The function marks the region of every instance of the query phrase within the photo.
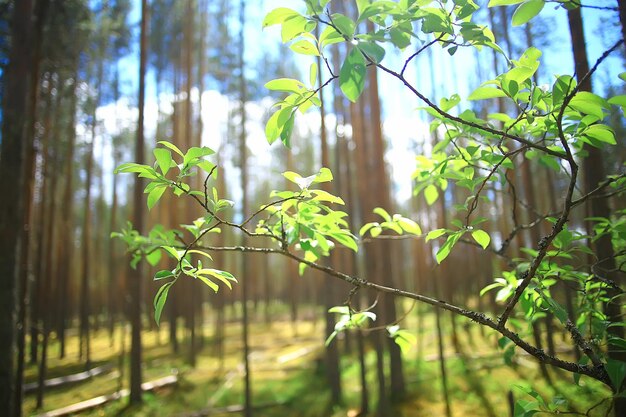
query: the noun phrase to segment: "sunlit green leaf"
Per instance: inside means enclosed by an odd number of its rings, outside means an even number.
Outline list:
[[[147,205],[149,209],[153,208],[154,206],[158,201],[166,190],[167,186],[163,185],[161,186],[156,187],[148,194],[147,201]]]
[[[284,22],[287,18],[295,16],[301,16],[298,12],[288,8],[281,7],[273,10],[268,13],[265,17],[262,23],[263,28]]]
[[[163,174],[166,175],[172,164],[172,160],[171,153],[169,150],[161,148],[157,148],[153,150],[157,162]]]
[[[319,56],[320,54],[317,48],[314,44],[307,40],[300,40],[290,45],[290,49],[297,53],[305,55]]]
[[[479,87],[470,94],[467,100],[481,100],[502,97],[506,97],[506,93],[500,89],[492,87]]]
[[[365,59],[357,47],[352,49],[345,60],[340,71],[339,81],[341,90],[350,101],[355,102],[361,94],[365,86],[366,70],[366,64]]]
[[[428,205],[431,205],[435,203],[439,197],[439,192],[436,186],[435,186],[431,184],[424,189],[424,196]]]
[[[175,281],[172,281],[167,283],[160,287],[155,296],[153,301],[155,312],[155,320],[158,326],[159,325],[162,312],[164,306],[168,296],[169,291],[171,287]]]
[[[425,240],[427,242],[431,240],[435,239],[442,236],[446,234],[447,230],[446,229],[440,228],[441,229],[436,229],[429,232],[426,237]]]
[[[167,141],[159,141],[158,144],[162,145],[170,149],[182,157],[184,155],[180,149],[175,145]]]
[[[490,237],[488,233],[482,230],[473,230],[471,234],[474,240],[484,249],[485,249],[489,246],[490,242]]]
[[[512,26],[518,26],[522,25],[526,23],[534,17],[541,12],[545,4],[544,0],[530,0],[521,4],[515,11],[512,17]]]

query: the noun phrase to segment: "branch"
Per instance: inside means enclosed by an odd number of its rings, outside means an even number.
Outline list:
[[[307,260],[285,249],[265,248],[242,246],[219,247],[213,246],[198,246],[197,249],[213,251],[227,251],[263,253],[270,254],[274,253],[287,257],[346,282],[355,287],[369,289],[379,293],[389,294],[414,300],[428,304],[467,318],[477,323],[490,328],[511,340],[516,345],[541,362],[550,365],[572,372],[577,373],[591,377],[610,386],[610,380],[603,366],[580,365],[576,363],[566,361],[550,355],[523,340],[518,334],[500,324],[482,313],[462,308],[444,301],[408,291],[390,287],[371,282],[359,277],[346,274],[330,267]]]
[[[498,320],[498,325],[504,327],[505,324],[521,296],[535,276],[540,265],[547,252],[549,246],[557,235],[563,230],[565,224],[567,223],[570,212],[573,207],[573,195],[576,185],[578,171],[578,167],[565,137],[562,124],[565,110],[569,103],[578,92],[586,80],[590,78],[604,60],[625,41],[621,40],[614,44],[611,48],[604,52],[591,69],[580,81],[572,91],[565,97],[556,121],[560,139],[566,153],[566,159],[570,166],[571,176],[562,212],[554,225],[550,234],[541,239],[538,245],[538,254],[533,260],[528,270],[522,275],[522,279],[513,296],[507,304],[504,311]],[[561,154],[560,158],[564,158]]]

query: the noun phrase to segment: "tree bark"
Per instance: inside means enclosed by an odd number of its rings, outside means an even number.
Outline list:
[[[139,261],[134,275],[130,280],[130,296],[131,300],[129,312],[131,325],[130,387],[129,400],[131,404],[137,404],[142,402],[142,392],[141,388],[142,378],[142,371],[141,367],[142,357],[141,334],[142,283],[144,270],[143,261]],[[136,163],[143,164],[145,160],[144,151],[144,126],[145,82],[147,59],[148,11],[148,0],[142,0],[141,5],[140,59],[139,72],[138,113],[138,120],[134,159]],[[144,230],[143,180],[136,176],[133,194],[133,220],[134,228],[141,234]]]
[[[568,17],[576,74],[580,89],[584,91],[592,91],[591,76],[581,83],[582,79],[589,71],[589,67],[583,28],[583,22],[580,8],[568,10]],[[616,272],[615,256],[610,234],[604,234],[595,241],[594,250],[597,260],[592,272],[609,281],[614,282],[618,287],[621,281],[620,276]],[[605,180],[606,174],[601,149],[590,146],[585,146],[588,154],[583,163],[584,179],[584,190],[588,193],[597,188],[600,183]],[[607,291],[610,301],[605,304],[605,309],[609,322],[613,323],[622,322],[620,295],[616,289],[610,287]],[[589,217],[597,217],[610,218],[611,212],[607,198],[590,198],[587,207]],[[615,400],[615,416],[626,416],[626,398],[618,396]],[[626,353],[609,347],[608,354],[610,358],[621,361],[626,362]],[[607,333],[612,337],[624,338],[624,331],[622,326],[610,326]],[[620,393],[624,385],[620,387],[613,387],[615,393]],[[623,1],[620,1],[620,17],[623,10]],[[592,227],[588,224],[588,230],[593,231]]]
[[[29,93],[31,86],[31,68],[30,45],[32,24],[33,0],[23,0],[14,4],[11,30],[12,42],[9,58],[9,63],[6,69],[3,109],[2,141],[0,145],[0,193],[2,200],[0,207],[0,285],[0,387],[0,410],[9,410],[14,413],[15,376],[14,372],[16,317],[16,288],[20,262],[19,241],[24,223],[23,192],[26,188],[24,181],[24,148],[32,139],[27,136],[27,126],[33,121],[29,114]]]
[[[241,123],[239,141],[239,155],[241,168],[242,204],[242,213],[244,219],[248,214],[248,173],[247,169],[246,120],[247,87],[246,83],[244,54],[245,50],[245,39],[244,32],[246,20],[245,17],[245,0],[241,0],[239,7],[239,22],[240,26],[239,39],[239,51],[238,51],[240,110]],[[253,413],[250,366],[249,359],[250,352],[249,339],[248,294],[251,281],[249,274],[247,259],[242,256],[242,266],[241,270],[242,286],[242,331],[243,351],[244,373],[244,417],[252,417]],[[247,241],[246,236],[242,234],[242,245],[245,246]]]

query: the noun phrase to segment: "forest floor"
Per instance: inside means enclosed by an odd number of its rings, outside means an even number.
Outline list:
[[[322,322],[300,321],[295,325],[288,321],[277,321],[267,324],[260,321],[251,324],[251,368],[254,415],[264,417],[286,417],[357,416],[360,405],[360,370],[354,337],[340,338],[343,396],[343,406],[329,407],[330,394],[326,386],[321,359],[324,347],[324,327]],[[509,392],[518,399],[526,396],[515,385],[531,386],[548,401],[558,396],[568,400],[567,411],[584,414],[594,405],[602,403],[588,415],[601,416],[606,414],[608,391],[601,384],[582,378],[579,385],[574,384],[571,375],[549,368],[546,377],[531,358],[518,353],[513,366],[506,366],[498,348],[496,335],[468,323],[460,322],[457,326],[457,344],[452,343],[449,316],[443,316],[447,323],[444,341],[450,406],[453,416],[501,417],[510,415]],[[129,408],[125,398],[80,414],[90,416],[169,416],[188,417],[206,415],[240,415],[237,408],[243,404],[242,388],[243,374],[241,331],[240,324],[234,321],[226,325],[224,358],[220,360],[210,336],[213,324],[207,324],[204,346],[199,350],[195,367],[189,365],[188,343],[181,338],[179,352],[174,354],[168,342],[168,327],[143,333],[144,382],[174,374],[178,376],[178,384],[145,394],[143,406]],[[417,343],[404,354],[407,391],[406,400],[395,402],[395,415],[401,417],[446,416],[433,313],[426,312]],[[129,336],[122,341],[122,327],[117,327],[112,343],[107,331],[103,329],[93,333],[91,341],[91,366],[109,365],[111,370],[73,385],[50,388],[45,392],[44,409],[35,410],[35,391],[27,394],[24,403],[25,415],[37,415],[95,397],[110,394],[127,387],[127,374],[120,373],[120,351],[129,351]],[[77,334],[72,331],[68,339],[65,359],[58,359],[58,343],[51,342],[48,378],[84,372],[84,362],[78,356],[79,344]],[[376,392],[376,353],[370,348],[366,357],[371,410],[375,410]],[[28,365],[25,373],[26,383],[37,381],[37,370],[34,365]],[[406,323],[408,328],[414,327],[417,321],[414,317]]]

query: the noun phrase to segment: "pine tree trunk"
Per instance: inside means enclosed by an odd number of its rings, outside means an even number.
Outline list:
[[[583,23],[580,8],[567,11],[574,58],[576,76],[581,90],[586,91],[592,91],[591,77],[581,83],[583,77],[589,72],[589,68],[583,28]],[[595,273],[619,286],[621,281],[620,276],[616,272],[615,255],[610,234],[604,234],[596,240],[593,249],[598,260],[594,269]],[[600,183],[605,180],[606,174],[601,149],[590,146],[585,146],[588,154],[583,163],[584,179],[584,190],[588,193],[597,188]],[[610,288],[607,291],[610,301],[605,304],[604,309],[610,323],[622,322],[621,304],[618,290]],[[592,198],[588,200],[587,212],[589,217],[597,217],[610,218],[611,211],[606,198]],[[616,417],[626,415],[626,397],[617,397],[614,408]],[[621,361],[626,362],[626,352],[609,347],[608,354],[610,358]],[[610,336],[624,338],[624,329],[620,326],[612,326],[607,330]],[[618,393],[624,388],[623,387],[613,387],[614,392]],[[621,17],[624,6],[622,1],[619,1]],[[592,231],[590,224],[587,228]]]
[[[139,261],[133,277],[130,277],[130,293],[131,301],[129,311],[131,327],[130,385],[130,393],[129,400],[131,404],[137,404],[142,402],[142,373],[141,364],[142,360],[141,329],[142,281],[144,277],[144,270],[143,261]],[[138,109],[139,110],[134,160],[139,164],[143,164],[145,160],[144,153],[144,125],[145,81],[147,58],[147,41],[148,7],[147,0],[142,0],[141,5],[140,57],[139,74]],[[144,213],[143,180],[136,176],[133,194],[133,225],[140,234],[144,232]]]
[[[240,26],[239,39],[239,78],[240,112],[241,121],[239,143],[239,153],[241,168],[242,203],[241,208],[244,219],[249,213],[248,193],[248,181],[247,152],[246,137],[247,133],[246,128],[246,119],[247,87],[246,83],[244,59],[244,50],[245,41],[244,32],[246,20],[245,17],[245,0],[240,0],[239,19]],[[242,331],[243,351],[244,373],[244,416],[249,417],[253,416],[250,363],[249,328],[248,305],[249,286],[251,282],[251,276],[248,270],[249,263],[245,256],[242,256],[242,266],[241,270],[242,286]],[[246,236],[242,234],[242,245],[246,247],[247,241]]]

